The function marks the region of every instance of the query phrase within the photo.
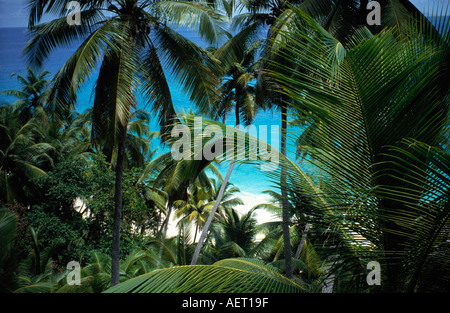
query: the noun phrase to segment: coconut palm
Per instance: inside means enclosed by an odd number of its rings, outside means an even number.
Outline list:
[[[212,182],[208,176],[208,171],[220,179],[222,179],[221,174],[213,164],[205,160],[198,161],[196,160],[183,159],[178,161],[174,160],[170,152],[158,156],[148,163],[141,177],[140,182],[145,182],[147,185],[160,190],[165,196],[166,201],[164,210],[165,218],[160,228],[161,240],[161,248],[160,252],[162,253],[162,248],[165,242],[168,227],[172,213],[175,201],[188,201],[188,190],[189,186],[194,186],[206,190],[212,190]]]
[[[308,234],[309,242],[313,243],[320,258],[326,260],[327,268],[333,272],[336,290],[367,291],[378,287],[368,286],[366,281],[368,261],[379,260],[382,264],[383,282],[381,288],[388,291],[411,291],[429,281],[433,264],[443,264],[446,256],[445,248],[449,233],[448,188],[449,184],[448,149],[449,80],[447,68],[449,59],[448,32],[449,18],[443,18],[437,27],[438,32],[428,32],[431,26],[428,21],[413,21],[406,32],[399,33],[397,29],[388,29],[376,36],[365,28],[359,29],[345,46],[302,11],[294,8],[297,19],[294,26],[280,33],[284,39],[276,43],[285,49],[278,50],[279,56],[298,66],[288,69],[293,73],[286,76],[284,64],[273,62],[274,70],[270,74],[288,96],[294,100],[293,118],[306,111],[310,116],[310,122],[302,138],[302,148],[311,167],[306,173],[297,163],[285,158],[287,189],[306,198],[309,204],[308,213],[313,228]],[[161,273],[167,279],[185,278],[186,273],[197,273],[204,279],[204,272],[194,268]],[[275,182],[279,182],[280,172],[279,168],[277,173],[265,173]],[[246,135],[245,149],[249,149],[250,136]],[[189,286],[195,288],[200,286],[189,279]],[[225,282],[226,278],[215,278],[215,283]],[[203,122],[207,124],[220,126],[218,122]]]
[[[32,250],[28,256],[28,257],[21,261],[19,267],[17,280],[18,288],[13,292],[18,293],[35,293],[50,292],[54,290],[60,281],[65,278],[64,274],[55,275],[54,271],[55,267],[51,258],[54,253],[56,248],[63,243],[59,239],[55,239],[51,246],[42,251],[39,237],[40,229],[35,229],[30,227],[29,233],[30,232],[32,243]]]
[[[0,92],[0,94],[3,94],[14,97],[18,99],[12,104],[19,114],[20,119],[22,123],[26,123],[32,116],[35,110],[40,107],[44,107],[50,90],[48,89],[49,83],[46,78],[50,73],[46,70],[42,70],[38,73],[34,72],[28,65],[26,68],[26,75],[24,76],[12,72],[11,77],[16,77],[21,86],[20,90],[7,90]]]
[[[33,115],[33,120],[39,125],[41,132],[40,131],[41,136],[36,137],[36,141],[50,144],[55,149],[51,155],[54,163],[56,163],[66,159],[77,158],[81,158],[87,161],[89,157],[90,152],[92,152],[89,131],[86,123],[81,122],[80,114],[72,111],[65,112],[65,118],[63,119],[57,118],[55,114],[49,110],[39,106],[35,111]]]
[[[89,253],[86,259],[85,264],[80,270],[80,284],[69,285],[66,278],[58,282],[51,291],[57,293],[100,293],[111,287],[111,258],[107,255],[94,251]],[[123,282],[130,279],[147,273],[154,269],[151,264],[153,258],[147,251],[139,250],[132,250],[120,264],[120,280]],[[68,272],[67,270],[62,273],[63,278],[67,276]],[[59,275],[53,273],[53,277],[58,277]]]
[[[256,63],[256,56],[260,42],[252,42],[248,41],[239,45],[235,45],[236,37],[232,37],[221,47],[215,51],[214,55],[220,61],[223,66],[221,72],[222,82],[219,87],[219,97],[214,106],[208,109],[208,114],[217,120],[221,119],[225,122],[228,113],[234,109],[236,127],[240,126],[242,118],[245,125],[250,125],[255,116],[257,109],[255,98],[255,92],[253,84],[255,79],[254,70]],[[222,201],[230,177],[235,165],[235,161],[231,160],[227,173],[218,192],[216,200],[217,205],[212,208],[211,215],[207,220],[194,254],[191,264],[195,265],[199,256],[204,241],[209,228],[215,215],[219,205]]]
[[[255,92],[254,83],[256,78],[255,73],[257,66],[257,53],[262,41],[249,42],[248,46],[244,43],[240,45],[240,50],[236,50],[230,43],[237,38],[231,38],[222,46],[214,52],[215,57],[222,63],[222,80],[219,89],[219,98],[214,106],[210,108],[209,115],[217,120],[221,120],[225,123],[228,114],[234,110],[236,125],[240,125],[242,120],[244,125],[250,125],[256,114],[257,108],[255,98]]]
[[[127,127],[127,131],[125,149],[124,168],[144,168],[156,151],[151,149],[151,140],[156,138],[159,136],[159,132],[150,132],[150,113],[138,108],[131,113]],[[91,150],[101,151],[106,157],[106,162],[111,163],[114,153],[114,147],[111,146],[111,143],[106,140],[102,140],[93,144]],[[80,121],[77,125],[92,129],[92,121],[93,109],[91,108],[79,117]]]
[[[50,155],[55,148],[47,143],[38,141],[37,138],[41,138],[43,134],[41,127],[37,120],[32,118],[23,125],[18,114],[11,106],[2,106],[0,109],[0,130],[2,140],[0,146],[0,168],[1,174],[0,181],[2,193],[1,198],[3,202],[10,203],[15,200],[19,201],[22,203],[28,203],[40,193],[35,183],[37,179],[46,176],[46,171],[52,168],[53,161]]]
[[[14,251],[14,242],[17,235],[17,216],[13,213],[3,207],[0,211],[0,291],[4,293],[14,291],[15,273],[17,270],[17,251]]]
[[[277,44],[282,41],[279,32],[290,28],[297,18],[293,8],[300,8],[311,16],[326,30],[343,43],[347,42],[357,28],[367,25],[366,19],[368,12],[366,8],[368,1],[364,0],[359,1],[349,0],[336,1],[332,0],[304,0],[286,1],[282,0],[272,1],[251,0],[243,2],[247,12],[237,15],[234,19],[234,26],[240,29],[240,40],[246,41],[265,32],[265,40],[261,53],[264,60],[258,70],[258,78],[256,86],[257,102],[264,107],[275,107],[280,111],[281,117],[281,151],[283,155],[287,156],[287,110],[290,105],[291,100],[288,95],[280,90],[278,84],[271,79],[266,73],[271,70],[270,65],[266,60],[271,60],[280,65],[276,70],[280,73],[283,69],[285,75],[289,75],[290,69],[296,65],[289,62],[288,58],[279,58],[277,53],[272,53],[283,48]],[[383,2],[383,14],[382,25],[371,27],[374,32],[380,31],[385,27],[395,26],[401,29],[408,26],[403,22],[411,14],[423,16],[408,0],[396,1]],[[283,162],[281,162],[280,182],[282,199],[283,215],[283,230],[285,238],[285,254],[287,265],[287,277],[292,277],[290,261],[292,253],[290,249],[289,230],[289,219],[290,213],[288,209],[287,190],[285,189],[287,176]],[[234,42],[231,46],[237,46],[240,42]],[[308,116],[307,112],[303,111],[304,115]]]
[[[186,201],[182,200],[178,200],[174,202],[175,213],[175,217],[188,224],[194,224],[195,231],[193,240],[196,242],[198,231],[203,228],[207,218],[214,204],[211,198],[210,191],[196,186],[189,186],[187,195],[188,199]],[[216,212],[216,216],[220,214]]]
[[[212,224],[211,231],[211,235],[209,239],[210,247],[205,253],[204,257],[209,257],[216,261],[229,258],[244,257],[250,258],[256,256],[256,252],[258,245],[256,241],[257,229],[257,223],[254,217],[254,209],[242,215],[236,210],[232,208],[228,208],[224,210],[223,217],[216,222]]]
[[[232,184],[233,183],[228,183],[225,188],[223,195],[221,198],[220,207],[226,210],[233,208],[239,205],[243,205],[244,203],[243,204],[242,200],[235,194],[240,192],[240,189]],[[214,199],[218,199],[218,194],[220,190],[220,188],[223,183],[224,182],[220,180],[216,180],[211,178],[212,192],[213,196],[211,197]]]
[[[195,228],[193,242],[196,242],[198,231],[204,228],[206,221],[212,210],[218,200],[217,195],[220,189],[222,183],[221,183],[211,179],[211,187],[207,189],[193,185],[188,187],[187,196],[187,200],[178,200],[174,202],[174,207],[178,210],[174,213],[177,218],[181,218],[181,221],[195,224]],[[235,197],[234,193],[239,192],[239,189],[228,184],[214,214],[215,219],[220,218],[226,210],[238,205],[242,205],[244,203],[240,199]]]
[[[298,189],[290,187],[288,191],[289,197],[289,209],[291,214],[290,219],[292,223],[290,230],[291,244],[297,246],[294,259],[298,259],[305,243],[307,234],[310,226],[309,221],[309,216],[315,205],[308,203],[308,199],[301,194]],[[278,242],[281,235],[276,235],[279,231],[280,225],[279,221],[282,220],[282,209],[281,205],[282,201],[281,194],[272,190],[267,190],[262,192],[270,196],[270,202],[266,203],[260,203],[253,208],[258,209],[262,209],[273,214],[276,219],[275,221],[271,221],[260,225],[260,228],[264,231],[265,235],[271,238],[276,238]],[[275,258],[279,258],[280,251],[275,252]]]
[[[448,19],[444,19],[438,27],[440,33],[433,33],[428,21],[419,22],[419,26],[431,31],[419,32],[413,25],[399,33],[397,29],[374,35],[364,28],[357,31],[346,46],[333,37],[311,18],[301,11],[293,9],[303,20],[288,32],[283,32],[284,42],[277,42],[289,50],[289,54],[279,50],[280,55],[299,66],[288,76],[282,72],[273,74],[283,91],[297,102],[292,105],[313,117],[309,129],[302,139],[302,148],[311,158],[311,162],[323,170],[322,178],[328,186],[322,190],[322,204],[316,208],[314,223],[322,226],[328,235],[320,239],[329,241],[328,256],[334,248],[339,260],[334,264],[342,282],[345,275],[358,282],[358,288],[364,288],[365,271],[361,264],[367,263],[370,258],[382,260],[385,276],[384,291],[412,291],[417,286],[420,274],[430,252],[448,237],[448,199],[444,196],[448,191],[447,163],[439,161],[446,156],[443,133],[448,122],[448,72],[441,71],[448,66],[449,55],[448,34]],[[305,179],[291,172],[290,177],[305,188]],[[273,63],[283,68],[283,64]]]
[[[29,1],[31,39],[25,48],[25,53],[31,66],[41,66],[43,62],[55,48],[81,39],[82,43],[57,74],[54,80],[55,87],[50,95],[52,102],[65,106],[73,104],[79,89],[99,65],[99,74],[96,82],[93,115],[92,137],[95,142],[108,141],[113,149],[112,161],[116,169],[114,233],[112,253],[112,274],[113,285],[119,282],[119,264],[121,204],[122,200],[121,190],[126,140],[126,131],[131,113],[136,106],[136,90],[141,90],[146,96],[147,103],[151,105],[159,120],[162,135],[167,133],[169,125],[176,116],[172,103],[166,75],[172,75],[189,95],[191,100],[200,107],[206,107],[214,101],[216,79],[214,73],[207,65],[212,63],[207,57],[207,52],[179,34],[168,25],[184,25],[197,27],[201,36],[212,42],[216,42],[221,30],[220,17],[209,4],[201,2],[189,2],[122,0],[118,1],[80,1],[82,21],[80,26],[72,26],[67,23],[65,12],[66,1]],[[37,25],[45,12],[52,12],[60,17],[52,21]],[[163,64],[172,72],[167,74],[163,69]]]
[[[124,163],[126,168],[144,168],[147,163],[152,157],[156,151],[151,149],[151,140],[156,138],[160,134],[157,132],[150,132],[150,114],[142,110],[136,110],[130,117],[130,121],[128,125],[125,152],[126,155]]]
[[[190,264],[189,263],[193,253],[192,236],[192,230],[189,224],[182,220],[178,221],[178,231],[176,236],[169,238],[163,241],[156,239],[150,240],[148,243],[148,253],[152,258],[150,264],[155,268],[167,268],[173,266]]]

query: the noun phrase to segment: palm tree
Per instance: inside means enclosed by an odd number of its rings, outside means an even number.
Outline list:
[[[220,48],[215,51],[214,55],[220,61],[223,66],[221,72],[222,82],[219,88],[219,97],[214,106],[208,108],[208,114],[218,120],[221,119],[225,122],[228,112],[234,109],[236,126],[237,127],[241,125],[241,116],[245,125],[250,125],[256,114],[257,108],[255,100],[255,91],[252,84],[255,78],[254,71],[256,64],[255,60],[260,42],[248,42],[236,45],[236,38],[242,37],[238,34],[230,39]],[[206,222],[195,251],[191,264],[195,265],[199,256],[206,235],[224,195],[230,177],[235,165],[235,160],[231,160],[227,173],[218,192],[216,200],[216,204],[212,209],[211,213]]]
[[[48,248],[42,251],[39,237],[40,229],[35,229],[30,227],[29,231],[31,235],[32,245],[32,250],[28,256],[28,257],[21,261],[19,265],[17,281],[18,281],[18,288],[13,292],[17,293],[50,292],[54,290],[60,281],[66,277],[63,274],[55,275],[54,270],[54,265],[51,258],[54,253],[56,248],[63,243],[57,238]]]
[[[176,236],[167,239],[163,242],[157,239],[149,241],[148,244],[149,255],[153,258],[151,263],[153,267],[160,268],[166,268],[179,265],[187,265],[192,257],[193,251],[191,226],[183,221],[178,221],[178,231]]]
[[[151,140],[156,138],[159,136],[159,132],[150,132],[150,113],[140,109],[136,109],[131,113],[127,127],[127,131],[125,148],[124,167],[129,169],[134,168],[144,168],[153,156],[157,150],[151,150]],[[91,150],[100,151],[106,156],[106,161],[110,164],[114,155],[114,147],[110,145],[113,144],[105,138],[92,145]],[[92,130],[93,110],[94,109],[90,108],[78,118],[81,120],[79,125]]]
[[[157,151],[151,149],[151,140],[156,138],[160,134],[157,132],[150,132],[149,122],[150,124],[150,114],[142,110],[136,110],[131,115],[127,130],[127,134],[125,150],[126,157],[125,158],[125,168],[144,168],[148,162]]]
[[[308,213],[313,227],[308,236],[320,258],[327,260],[327,267],[333,271],[337,288],[342,291],[370,291],[375,289],[366,283],[366,264],[373,260],[383,261],[383,290],[392,291],[411,290],[429,281],[430,269],[436,261],[444,262],[446,254],[443,250],[449,235],[448,200],[449,173],[448,154],[448,70],[448,18],[443,18],[437,28],[439,32],[428,32],[431,26],[428,21],[415,21],[401,34],[395,27],[375,36],[366,28],[359,29],[345,46],[302,11],[294,9],[293,13],[298,17],[293,27],[280,33],[284,38],[276,43],[286,50],[279,50],[279,55],[297,66],[289,68],[293,75],[284,75],[285,65],[273,62],[275,70],[270,73],[272,77],[293,101],[296,112],[309,114],[309,124],[302,136],[303,149],[312,168],[307,173],[294,162],[286,158],[287,189],[306,198],[309,204]],[[188,284],[190,290],[228,282],[227,277],[219,278],[196,267],[154,273],[155,277],[173,281],[180,279]],[[279,182],[280,169],[277,173],[265,173],[272,179]],[[150,275],[132,283],[140,284],[154,279]],[[143,291],[156,289],[156,284],[149,284]],[[315,176],[317,167],[321,169],[319,177]],[[207,283],[198,285],[198,277]],[[195,275],[186,281],[187,273]],[[137,286],[130,283],[125,289]],[[216,121],[205,124],[220,125]],[[245,283],[244,278],[237,283]]]
[[[226,186],[222,197],[221,198],[220,206],[223,210],[227,210],[235,207],[239,205],[243,205],[244,204],[240,198],[235,194],[240,192],[239,188],[228,182]],[[218,194],[223,183],[220,179],[216,180],[211,178],[210,179],[212,187],[212,195],[213,193],[212,199],[218,199]]]
[[[80,1],[82,21],[81,25],[73,27],[66,22],[65,10],[65,1],[29,1],[31,39],[25,48],[25,53],[31,66],[40,66],[53,50],[62,45],[67,45],[77,40],[82,40],[82,44],[63,66],[54,79],[55,87],[50,96],[53,102],[64,105],[72,105],[79,89],[91,75],[98,64],[100,68],[96,83],[93,116],[92,139],[97,142],[107,140],[113,148],[112,161],[116,170],[115,195],[114,235],[112,250],[112,284],[117,284],[119,280],[119,264],[122,175],[125,155],[126,131],[132,110],[136,107],[136,92],[139,88],[147,96],[147,103],[151,105],[160,122],[162,136],[168,133],[168,127],[176,116],[172,103],[163,64],[169,68],[193,101],[200,107],[208,107],[214,100],[216,79],[214,73],[207,65],[207,52],[182,36],[168,25],[185,25],[198,28],[201,36],[212,42],[216,41],[221,30],[220,17],[209,4],[198,2],[190,2],[120,0],[116,1]],[[60,16],[51,22],[35,25],[45,12],[51,12]]]
[[[188,189],[187,200],[178,200],[174,202],[175,212],[175,217],[180,218],[181,222],[185,222],[188,224],[194,223],[195,227],[194,236],[193,241],[196,242],[197,234],[200,228],[202,229],[209,214],[213,205],[211,201],[210,192],[199,187],[195,186],[189,186]]]
[[[208,176],[208,172],[210,172],[221,180],[222,178],[221,174],[213,164],[204,160],[199,161],[193,160],[174,160],[170,152],[158,156],[148,163],[141,177],[140,182],[146,182],[147,185],[159,190],[164,194],[166,199],[165,208],[165,219],[160,228],[161,238],[161,252],[166,239],[167,231],[175,201],[188,201],[188,190],[189,186],[194,186],[206,190],[212,190],[212,182]]]
[[[224,210],[223,217],[213,224],[211,228],[210,249],[206,254],[211,255],[213,259],[217,261],[223,259],[241,257],[251,258],[256,256],[258,245],[256,242],[257,228],[257,223],[254,217],[254,208],[241,216],[239,212],[232,208],[228,208]]]
[[[0,92],[0,94],[16,97],[18,100],[12,104],[19,113],[20,118],[23,124],[30,119],[37,108],[46,106],[47,97],[49,93],[49,83],[46,78],[50,73],[46,70],[43,70],[36,74],[28,65],[26,68],[26,77],[16,73],[12,73],[11,77],[15,76],[21,85],[20,90],[7,90]]]
[[[355,286],[364,288],[366,272],[361,265],[375,259],[382,261],[385,282],[381,288],[388,291],[413,291],[419,283],[421,273],[431,251],[442,245],[449,233],[448,202],[448,161],[441,162],[448,154],[443,133],[448,125],[448,73],[441,70],[447,67],[449,58],[448,31],[449,20],[444,18],[438,26],[439,32],[434,34],[429,21],[419,21],[419,26],[405,27],[400,34],[397,28],[375,36],[365,28],[359,29],[345,46],[299,9],[294,12],[303,19],[289,32],[283,32],[283,45],[290,53],[280,52],[281,56],[300,66],[288,76],[283,73],[272,73],[278,83],[295,102],[294,106],[313,118],[302,140],[302,148],[311,158],[310,163],[321,167],[326,185],[315,189],[303,178],[289,170],[289,176],[304,188],[304,195],[320,194],[320,201],[313,216],[315,225],[323,227],[327,236],[321,238],[322,242],[328,241],[328,256],[332,250],[338,259],[334,265],[338,281],[344,282],[349,278],[358,282]],[[428,31],[419,32],[420,27]]]
[[[281,154],[286,157],[287,151],[287,113],[291,100],[285,93],[281,92],[277,83],[266,73],[272,70],[269,60],[281,65],[276,68],[278,72],[285,70],[285,75],[289,75],[291,69],[296,64],[282,63],[290,61],[286,58],[280,58],[278,54],[273,52],[281,50],[282,45],[277,45],[281,41],[280,32],[289,28],[297,17],[292,8],[300,8],[316,20],[322,27],[345,44],[353,34],[355,29],[361,26],[366,26],[366,18],[368,13],[366,9],[368,0],[355,1],[351,0],[297,0],[291,1],[279,0],[271,1],[252,0],[243,2],[247,12],[234,16],[234,27],[241,28],[239,40],[245,42],[265,32],[265,41],[261,53],[263,60],[258,71],[256,88],[257,92],[257,102],[264,107],[275,107],[279,109],[281,116]],[[412,14],[421,17],[421,13],[408,0],[396,1],[383,2],[383,16],[382,25],[370,28],[375,32],[380,31],[385,27],[395,26],[400,29],[408,26],[403,21]],[[283,230],[285,237],[285,255],[287,263],[287,277],[292,277],[290,261],[292,254],[289,237],[289,214],[286,185],[287,174],[282,160],[281,165],[280,181],[283,212]],[[230,46],[238,46],[240,42],[234,42]],[[394,16],[395,18],[385,18]]]
[[[0,211],[0,276],[0,292],[11,292],[14,288],[14,283],[15,279],[14,274],[17,269],[17,251],[14,251],[14,244],[17,233],[17,216],[9,210],[2,208]]]
[[[10,203],[15,200],[24,203],[28,203],[40,193],[35,183],[37,179],[46,176],[46,171],[52,168],[53,161],[50,155],[55,148],[47,142],[40,142],[36,139],[43,136],[41,126],[36,119],[32,118],[24,124],[21,123],[19,115],[11,106],[2,106],[0,109],[0,135],[2,139],[0,146],[0,168],[1,174],[0,181],[2,192],[1,198],[3,202]]]
[[[286,1],[282,0],[276,1],[266,1],[252,0],[245,3],[246,13],[236,16],[234,20],[235,27],[242,27],[241,33],[245,37],[255,37],[259,33],[266,32],[265,41],[261,53],[263,59],[273,58],[271,40],[277,37],[278,29],[291,22],[290,4]],[[257,97],[256,99],[260,106],[269,107],[274,106],[280,108],[281,118],[281,153],[285,158],[287,154],[287,106],[289,100],[282,94],[278,92],[278,87],[268,79],[265,73],[267,66],[264,60],[257,70]],[[291,246],[289,236],[289,218],[290,214],[288,206],[286,183],[286,173],[285,166],[282,160],[281,165],[282,169],[280,177],[281,194],[282,198],[283,218],[282,228],[283,230],[286,265],[286,276],[292,279],[292,266],[291,262],[292,256]],[[300,1],[293,1],[292,5],[299,5],[308,6],[308,1],[298,0]]]
[[[33,119],[40,127],[41,131],[40,136],[36,138],[36,142],[42,142],[50,144],[54,149],[51,156],[55,164],[63,160],[77,158],[81,158],[87,161],[92,150],[90,140],[90,136],[87,124],[82,121],[82,117],[78,113],[71,111],[65,113],[64,119],[57,118],[53,111],[40,107],[34,111]]]
[[[174,202],[174,207],[178,210],[174,213],[177,218],[181,218],[181,221],[189,223],[195,223],[195,228],[193,242],[196,242],[197,235],[198,231],[204,228],[206,221],[212,210],[218,198],[217,195],[221,187],[221,183],[211,179],[211,185],[208,189],[192,185],[188,187],[187,196],[187,200],[178,200]],[[234,193],[239,192],[239,189],[228,184],[214,214],[215,219],[220,218],[225,210],[230,209],[236,205],[241,205],[244,203],[238,198],[234,197]]]
[[[214,106],[210,108],[209,115],[216,120],[222,120],[225,124],[225,120],[229,112],[234,111],[236,125],[240,125],[242,119],[246,126],[251,124],[256,114],[257,108],[256,106],[254,82],[256,81],[255,71],[258,64],[256,59],[258,50],[262,41],[249,42],[249,47],[242,43],[238,51],[230,44],[237,39],[232,37],[221,47],[214,52],[214,56],[220,61],[223,66],[221,75],[222,79],[219,89],[219,98]]]
[[[308,202],[307,198],[303,196],[296,187],[292,185],[296,183],[293,181],[291,186],[288,191],[289,197],[289,210],[291,214],[290,219],[292,222],[290,229],[291,244],[297,244],[296,252],[293,259],[299,259],[301,253],[306,240],[306,237],[310,226],[309,221],[309,217],[312,213],[311,211],[314,207],[314,205]],[[282,220],[282,205],[281,207],[282,199],[281,194],[272,190],[267,190],[262,193],[268,194],[270,197],[270,202],[266,203],[261,203],[255,206],[254,209],[263,209],[271,213],[278,218],[276,220]],[[271,222],[267,222],[261,225],[261,229],[272,238],[276,237],[277,229],[281,224],[277,221],[273,221]],[[294,238],[292,235],[293,232]]]

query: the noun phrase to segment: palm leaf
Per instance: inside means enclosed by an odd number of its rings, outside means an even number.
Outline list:
[[[315,223],[326,221],[332,225],[333,233],[348,243],[357,244],[354,248],[347,245],[338,254],[343,258],[349,256],[347,264],[354,264],[355,268],[362,268],[356,264],[375,252],[378,259],[386,260],[390,279],[399,283],[400,259],[409,264],[404,244],[412,230],[407,225],[417,208],[426,175],[421,175],[421,184],[415,173],[408,176],[405,163],[401,168],[383,163],[388,158],[403,159],[407,154],[393,156],[397,153],[408,150],[403,140],[409,136],[433,146],[442,140],[440,135],[448,113],[448,84],[443,84],[445,75],[438,69],[447,63],[449,50],[445,32],[442,36],[432,36],[424,40],[418,31],[408,30],[408,39],[392,30],[372,37],[367,31],[357,32],[351,44],[346,48],[299,9],[293,9],[302,19],[288,32],[282,32],[283,40],[279,40],[276,53],[284,62],[273,61],[273,75],[287,97],[295,100],[293,115],[301,120],[303,114],[312,117],[311,127],[302,138],[302,149],[312,158],[307,161],[324,171],[327,183],[324,197],[330,207],[322,206],[328,213]],[[423,169],[425,164],[410,155],[407,160],[409,164]],[[384,197],[381,189],[394,191],[398,198],[394,200]],[[287,64],[297,64],[297,68],[286,75]],[[437,227],[436,223],[422,224],[429,231]],[[405,177],[400,181],[388,176],[401,174]],[[421,33],[431,26],[421,25]],[[376,170],[383,171],[385,176],[375,174]],[[393,146],[401,150],[388,149]],[[292,174],[293,182],[297,180]],[[356,234],[362,236],[358,240]]]
[[[116,21],[112,19],[107,21],[86,38],[80,46],[56,74],[53,79],[53,87],[49,96],[50,103],[56,103],[56,107],[63,108],[73,105],[76,100],[76,95],[78,90],[90,77],[95,70],[99,61],[105,56],[110,56],[111,53],[120,53],[120,44],[123,40],[124,28]]]
[[[96,29],[95,24],[101,22],[104,18],[101,12],[95,9],[80,12],[83,17],[83,22],[80,26],[74,27],[68,24],[66,17],[59,18],[36,26],[31,29],[31,38],[26,45],[23,52],[27,60],[27,63],[34,67],[41,67],[44,63],[44,62],[56,48],[65,47],[69,47],[74,42],[83,38]]]
[[[208,52],[168,27],[159,26],[155,30],[155,34],[157,45],[160,49],[164,65],[168,67],[183,89],[189,96],[191,101],[202,111],[214,103],[217,96],[215,87],[219,83],[214,71],[217,66],[217,62],[210,56]]]
[[[17,218],[14,214],[10,212],[5,209],[0,209],[0,237],[2,241],[0,251],[0,265],[3,266],[3,262],[7,259],[11,247],[15,238],[16,234]]]
[[[141,73],[141,79],[142,83],[141,87],[147,98],[147,104],[149,104],[153,107],[153,111],[157,113],[159,124],[161,128],[160,133],[162,138],[164,139],[169,131],[168,125],[171,125],[176,118],[176,113],[173,106],[171,93],[167,81],[157,49],[153,46],[148,47],[145,55],[143,61],[144,62]]]
[[[156,270],[150,273],[125,282],[107,290],[106,293],[117,293],[130,292],[137,293],[160,292],[166,293],[175,292],[181,293],[188,292],[196,293],[239,292],[302,292],[303,290],[300,286],[257,261],[256,262],[230,259],[229,261],[223,260],[220,264],[187,266],[179,266],[166,269]]]
[[[158,14],[162,15],[162,18],[170,21],[170,23],[176,27],[182,26],[193,28],[198,28],[198,31],[202,38],[206,39],[211,43],[215,44],[219,42],[225,31],[225,24],[223,20],[223,16],[216,10],[203,3],[194,1],[158,1],[153,4],[152,7]]]
[[[96,88],[93,112],[93,138],[97,141],[107,143],[107,150],[110,154],[109,157],[115,162],[117,155],[117,150],[122,134],[127,129],[132,110],[136,108],[137,104],[133,92],[138,87],[138,83],[135,74],[139,68],[138,55],[135,45],[130,42],[131,35],[128,31],[127,27],[121,30],[122,38],[120,45],[120,49],[116,54],[112,50],[110,54],[105,56],[99,75]]]

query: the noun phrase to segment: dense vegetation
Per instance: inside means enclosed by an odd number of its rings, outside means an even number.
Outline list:
[[[0,105],[0,290],[6,292],[336,292],[411,292],[450,291],[450,203],[449,98],[450,19],[444,16],[433,25],[408,0],[379,1],[383,8],[381,25],[368,26],[366,22],[368,1],[301,0],[295,1],[80,1],[82,25],[67,25],[65,1],[28,1],[30,42],[23,48],[29,64],[23,76],[14,73],[22,88],[1,92],[18,100]],[[245,214],[238,213],[239,191],[228,179],[236,163],[264,164],[263,151],[257,150],[258,160],[249,160],[252,136],[244,133],[245,143],[238,152],[248,157],[231,161],[225,178],[215,167],[227,149],[216,150],[216,159],[174,160],[170,152],[162,153],[150,143],[157,137],[167,149],[175,142],[169,135],[175,124],[193,125],[195,116],[204,115],[202,127],[214,125],[225,130],[224,119],[234,113],[237,124],[250,125],[260,110],[274,110],[281,117],[280,164],[276,170],[264,173],[274,187],[266,192],[273,200],[258,205]],[[177,80],[195,107],[195,113],[182,114],[175,112],[166,76]],[[60,70],[52,76],[41,67],[54,49],[76,43],[80,44]],[[78,92],[88,79],[95,79],[91,109],[81,113],[75,110]],[[194,28],[212,47],[204,49],[176,32],[179,26]],[[373,260],[381,264],[381,285],[367,284],[367,264]],[[72,261],[81,263],[81,284],[69,285],[67,264]],[[279,222],[258,223],[254,214],[265,209],[279,216]],[[167,236],[170,217],[178,217],[177,236]],[[58,18],[49,22],[38,23],[47,12]],[[157,115],[159,130],[151,129],[150,118]],[[237,144],[234,137],[223,137],[223,144]],[[445,7],[434,15],[445,15]],[[142,94],[147,103],[137,102]]]

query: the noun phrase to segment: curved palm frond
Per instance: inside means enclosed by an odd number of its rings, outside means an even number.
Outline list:
[[[150,273],[125,282],[105,291],[107,293],[120,293],[129,292],[138,293],[161,292],[176,292],[207,293],[230,292],[243,292],[247,293],[256,292],[280,292],[284,293],[293,292],[302,292],[305,290],[293,281],[286,278],[275,271],[272,267],[268,267],[259,261],[236,259],[229,259],[210,265],[179,266],[166,269],[156,270]]]
[[[335,235],[347,234],[344,242],[359,243],[354,250],[349,246],[339,252],[341,258],[348,256],[348,264],[353,263],[356,270],[370,256],[384,262],[392,288],[405,288],[406,283],[414,274],[401,274],[402,269],[412,264],[411,258],[417,261],[413,271],[420,271],[420,254],[413,255],[405,246],[414,231],[407,225],[415,214],[430,213],[430,222],[421,224],[429,233],[442,229],[432,221],[439,215],[432,205],[424,204],[435,193],[442,194],[446,190],[432,191],[429,165],[410,151],[415,146],[404,142],[408,137],[429,145],[430,149],[442,141],[441,133],[446,123],[449,110],[447,74],[441,71],[448,65],[449,46],[448,41],[448,27],[443,27],[444,33],[424,38],[419,34],[432,27],[426,21],[418,27],[414,24],[398,35],[397,30],[389,30],[374,36],[366,31],[358,31],[351,45],[345,47],[299,9],[292,9],[303,19],[279,41],[277,56],[299,66],[287,76],[283,71],[287,69],[284,63],[272,62],[274,68],[282,69],[271,71],[284,94],[295,100],[292,106],[299,111],[291,110],[295,117],[300,111],[312,117],[311,127],[302,138],[302,150],[311,158],[303,159],[315,167],[321,169],[326,188],[323,194],[329,205],[321,208],[328,217],[323,216],[314,223],[330,222]],[[429,242],[423,238],[420,247],[426,247]],[[422,170],[419,183],[418,170]],[[401,165],[401,158],[406,162]],[[336,229],[344,231],[339,234]],[[442,24],[448,25],[448,20]]]
[[[198,33],[209,42],[213,44],[217,44],[225,33],[225,27],[226,25],[221,14],[208,4],[194,1],[157,1],[151,7],[156,11],[158,15],[161,15],[163,19],[167,20],[176,27],[183,26],[198,29]]]

